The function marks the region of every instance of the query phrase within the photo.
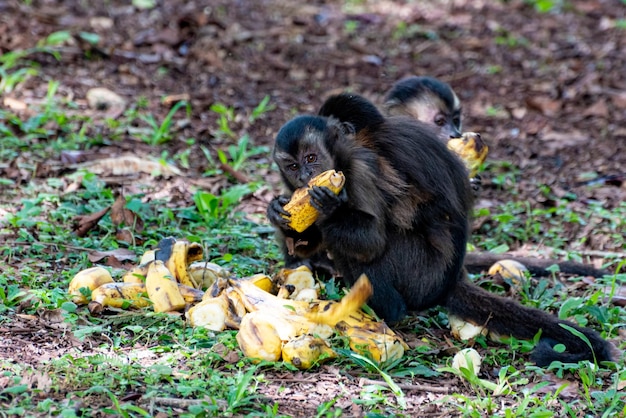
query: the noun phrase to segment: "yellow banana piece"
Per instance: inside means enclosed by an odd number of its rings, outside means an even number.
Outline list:
[[[246,279],[262,290],[266,292],[272,293],[274,287],[274,283],[272,279],[268,276],[264,274],[257,274],[250,277]]]
[[[122,277],[122,281],[125,283],[145,283],[145,281],[150,263],[149,261],[148,263],[137,266],[126,272]]]
[[[202,261],[194,261],[187,266],[187,272],[192,282],[200,284],[200,288],[207,289],[211,287],[218,279],[222,278],[226,279],[230,277],[230,272],[223,267],[211,262],[200,260]]]
[[[199,289],[198,289],[178,283],[178,288],[183,298],[187,304],[194,305],[202,301],[204,297],[205,292]]]
[[[295,336],[295,330],[288,324],[281,328],[275,314],[270,311],[257,311],[249,313],[243,317],[239,330],[236,337],[238,343],[245,356],[255,361],[277,361],[281,358],[283,342]],[[285,335],[281,336],[277,330],[281,329]]]
[[[203,286],[203,281],[199,281],[188,273],[187,269],[190,264],[195,261],[201,260],[203,255],[203,250],[201,245],[197,243],[190,243],[185,241],[177,240],[172,246],[170,256],[164,261],[166,266],[174,276],[175,280],[182,284],[199,289]]]
[[[172,274],[161,260],[156,260],[149,265],[146,280],[146,287],[148,295],[153,304],[154,312],[165,312],[181,310],[185,307],[186,303],[179,289],[177,282],[172,279]]]
[[[356,326],[347,324],[344,320],[336,324],[336,329],[344,336],[348,337],[351,349],[361,354],[369,357],[373,360],[380,363],[390,360],[400,359],[408,347],[400,337],[394,333],[384,324],[390,333],[383,333],[370,329],[372,326]]]
[[[103,267],[97,266],[80,271],[76,274],[69,283],[68,292],[72,297],[73,302],[77,304],[87,304],[88,300],[79,289],[86,288],[93,292],[97,288],[104,284],[113,282],[114,281],[108,270]]]
[[[480,138],[479,134],[472,132],[464,132],[461,137],[449,139],[447,144],[448,148],[457,154],[463,161],[469,171],[469,177],[475,177],[481,165],[485,160],[488,153],[488,147]]]
[[[302,370],[309,369],[315,365],[320,364],[324,361],[330,359],[335,358],[336,354],[324,339],[311,335],[301,335],[286,342],[282,347],[282,358],[284,362],[289,363]]]
[[[155,260],[156,252],[155,250],[148,250],[146,251],[145,251],[140,260],[139,265],[146,265],[151,262]]]
[[[372,294],[373,290],[371,283],[365,274],[362,274],[356,282],[352,286],[348,293],[339,301],[322,301],[312,304],[310,310],[303,313],[303,315],[312,321],[317,323],[321,323],[333,326],[355,312],[358,312]]]
[[[141,308],[149,306],[151,303],[147,296],[145,283],[117,283],[111,282],[102,285],[92,291],[92,301],[87,305],[92,314],[98,314],[106,307],[121,308],[125,309],[130,308]]]
[[[504,279],[510,280],[514,286],[519,286],[524,280],[529,269],[523,264],[514,260],[506,259],[505,260],[501,260],[495,263],[489,268],[488,273],[489,275],[494,276],[498,274]]]
[[[247,311],[252,312],[260,310],[269,312],[273,312],[277,315],[281,315],[284,313],[298,313],[300,314],[309,310],[310,304],[306,302],[283,299],[263,290],[250,281],[245,279],[230,279],[228,282],[230,288],[238,294]]]
[[[203,327],[215,331],[222,331],[227,327],[226,323],[229,312],[229,303],[226,292],[223,292],[220,296],[211,298],[204,299],[199,303],[193,306],[187,311],[186,316],[191,327]]]
[[[291,215],[289,224],[296,232],[302,232],[314,223],[318,216],[318,212],[310,203],[309,189],[313,186],[326,186],[336,194],[341,191],[345,183],[345,177],[342,172],[338,172],[334,170],[329,170],[320,174],[309,181],[308,186],[296,190],[293,194],[290,200],[283,208]]]
[[[316,284],[315,279],[311,270],[307,266],[303,265],[293,269],[289,269],[285,268],[280,270],[276,275],[276,281],[279,286],[291,285],[294,287],[294,291],[290,294],[290,298],[297,299],[300,292],[306,289],[316,289]]]

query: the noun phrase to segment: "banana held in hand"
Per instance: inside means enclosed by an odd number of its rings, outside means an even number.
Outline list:
[[[314,223],[318,216],[318,212],[310,203],[309,189],[314,186],[327,187],[336,194],[341,191],[345,183],[345,177],[342,172],[338,172],[334,170],[329,170],[320,174],[309,181],[308,186],[295,190],[289,202],[283,208],[291,215],[289,224],[296,232],[302,232]]]
[[[182,310],[185,307],[186,303],[179,289],[177,282],[172,279],[172,274],[167,268],[161,260],[156,260],[149,265],[146,280],[146,287],[148,295],[153,304],[154,312],[165,312]]]
[[[113,282],[114,281],[108,270],[100,266],[96,266],[81,271],[76,274],[70,282],[68,292],[72,297],[73,302],[77,304],[84,304],[88,303],[88,299],[81,293],[80,288],[86,288],[93,292],[97,288],[104,284]]]
[[[448,148],[457,154],[463,161],[469,171],[469,177],[475,177],[481,165],[485,160],[488,153],[488,147],[482,140],[478,133],[470,132],[464,132],[460,138],[453,138],[449,139],[447,144]]]

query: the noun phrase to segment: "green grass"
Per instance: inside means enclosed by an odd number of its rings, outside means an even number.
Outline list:
[[[128,248],[138,256],[168,235],[203,244],[208,259],[226,266],[239,276],[275,271],[281,257],[268,225],[259,224],[234,211],[243,198],[261,188],[264,179],[254,176],[259,167],[267,168],[268,147],[256,146],[236,122],[235,110],[218,104],[212,110],[219,116],[213,134],[225,142],[218,150],[203,148],[171,127],[194,111],[187,103],[173,107],[163,119],[149,113],[146,99],[141,98],[118,120],[105,121],[106,136],[91,129],[94,122],[78,113],[74,104],[57,97],[58,82],[51,81],[47,95],[36,115],[24,120],[6,110],[0,111],[0,160],[9,161],[28,154],[19,168],[34,174],[38,164],[66,150],[85,150],[123,139],[131,123],[144,122],[141,140],[153,146],[155,152],[184,166],[189,163],[189,152],[169,153],[168,144],[179,140],[203,150],[208,164],[204,176],[229,175],[222,170],[225,164],[250,176],[252,181],[241,186],[232,181],[216,194],[198,190],[187,205],[173,205],[165,199],[144,200],[144,193],[126,195],[126,205],[145,222],[140,244],[129,244],[116,238],[117,227],[107,214],[84,238],[72,233],[76,220],[113,204],[116,191],[96,175],[89,172],[61,173],[43,178],[29,177],[19,185],[5,178],[1,183],[0,208],[11,212],[0,227],[0,327],[9,325],[17,313],[36,316],[46,312],[59,316],[65,328],[58,329],[90,344],[92,349],[51,359],[37,368],[0,358],[0,416],[89,416],[100,414],[129,417],[172,415],[188,417],[217,416],[281,416],[277,398],[262,406],[260,387],[268,383],[269,374],[293,372],[292,367],[279,363],[255,365],[241,355],[233,331],[218,333],[187,327],[181,318],[140,310],[96,317],[71,302],[66,292],[69,281],[77,271],[91,266],[88,251]],[[441,309],[436,309],[406,320],[399,328],[419,341],[400,361],[380,365],[345,349],[333,364],[347,374],[379,382],[363,385],[353,401],[371,416],[403,415],[408,393],[401,384],[418,377],[437,384],[456,379],[462,389],[436,401],[441,407],[465,416],[541,417],[563,412],[569,416],[624,416],[626,409],[623,388],[626,377],[625,361],[597,366],[587,362],[575,365],[555,364],[543,370],[529,364],[523,355],[532,349],[532,342],[513,339],[498,344],[479,337],[475,345],[483,357],[483,373],[480,377],[468,371],[454,372],[448,367],[453,355],[447,350],[447,317]],[[514,200],[519,168],[503,163],[493,163],[494,184],[512,197],[508,202],[477,214],[487,219],[472,241],[482,249],[513,248],[524,242],[554,248],[569,259],[583,259],[584,227],[593,222],[594,230],[609,237],[617,254],[626,248],[623,235],[626,204],[612,210],[591,206],[583,210],[572,204],[573,197],[555,198],[546,186],[541,191],[556,203],[545,209]],[[525,281],[517,296],[524,304],[544,309],[593,327],[614,338],[626,322],[625,309],[605,302],[605,288],[614,293],[626,280],[623,264],[620,273],[595,281],[573,297],[557,278]],[[26,77],[36,75],[25,62],[5,59],[0,59],[4,92],[17,88]],[[337,404],[338,396],[317,406],[317,417],[340,417],[345,415]],[[266,98],[244,118],[252,124],[274,108]],[[337,294],[340,285],[330,282],[327,294]],[[607,256],[607,264],[616,266],[621,260]],[[72,181],[78,185],[72,193],[65,192]],[[567,382],[577,385],[573,396]],[[454,341],[455,346],[462,349],[466,344]],[[497,292],[497,286],[483,283]],[[569,390],[567,398],[558,394]]]

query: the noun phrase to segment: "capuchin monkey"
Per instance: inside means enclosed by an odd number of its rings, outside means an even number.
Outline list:
[[[404,115],[434,126],[438,132],[439,138],[446,143],[449,138],[459,138],[462,134],[462,110],[460,101],[450,85],[435,78],[424,76],[411,76],[396,82],[386,96],[383,107],[386,113],[391,116]]]
[[[439,139],[429,126],[407,117],[385,117],[367,100],[360,98],[350,103],[364,102],[361,108],[356,107],[354,123],[323,116],[299,116],[285,124],[277,134],[273,154],[288,192],[270,201],[267,213],[284,247],[286,264],[325,252],[329,253],[339,273],[350,286],[363,272],[370,279],[374,291],[369,303],[373,310],[388,322],[400,321],[410,310],[420,311],[437,305],[445,306],[449,313],[487,328],[501,335],[511,335],[523,339],[531,339],[541,330],[541,340],[531,357],[538,365],[545,366],[556,360],[571,362],[582,360],[612,360],[612,346],[596,332],[559,319],[543,311],[523,306],[511,300],[492,294],[470,282],[463,267],[472,205],[472,191],[464,165]],[[300,234],[288,225],[289,214],[283,209],[294,190],[304,186],[315,176],[329,169],[341,170],[347,179],[343,190],[337,195],[324,186],[310,189],[311,204],[320,212],[316,223]],[[573,327],[590,341],[591,348],[581,339],[562,326]],[[564,344],[567,350],[561,353],[553,348],[556,343]],[[287,249],[287,239],[296,244]],[[328,100],[342,100],[342,94]],[[359,121],[367,121],[359,130]]]

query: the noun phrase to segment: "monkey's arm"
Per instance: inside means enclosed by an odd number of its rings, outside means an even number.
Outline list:
[[[348,201],[348,195],[344,188],[337,196],[326,187],[314,187],[308,192],[311,196],[311,204],[321,213],[316,223],[322,233],[324,245],[332,253],[339,252],[348,257],[356,259],[362,262],[368,262],[382,254],[385,249],[387,239],[385,229],[380,217],[365,212],[351,206]]]

